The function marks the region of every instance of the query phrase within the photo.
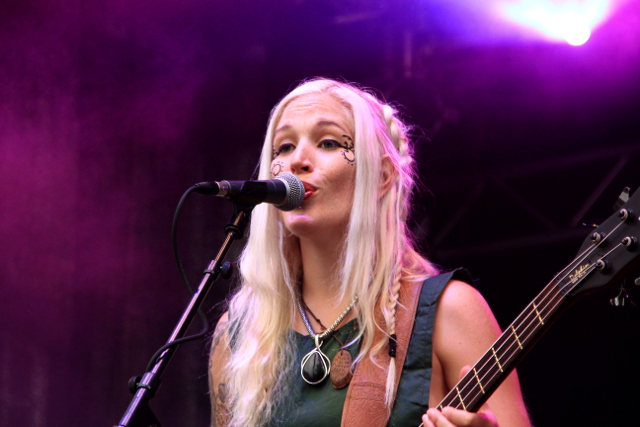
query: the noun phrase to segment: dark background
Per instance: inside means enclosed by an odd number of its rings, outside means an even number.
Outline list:
[[[171,218],[182,192],[200,180],[249,179],[255,167],[270,108],[300,79],[316,75],[340,78],[377,88],[387,99],[397,102],[414,129],[423,188],[415,203],[414,230],[425,253],[442,266],[469,268],[504,328],[555,274],[570,262],[589,230],[579,224],[606,219],[623,186],[640,186],[640,7],[629,1],[595,31],[589,43],[579,47],[527,38],[513,28],[498,29],[461,2],[404,0],[368,1],[129,0],[4,0],[0,10],[0,426],[110,426],[118,423],[130,400],[126,379],[143,372],[149,358],[167,339],[187,301],[169,246]],[[567,311],[521,364],[519,372],[532,419],[537,426],[618,426],[637,422],[640,347],[638,310],[611,307],[617,288],[592,294]],[[206,372],[207,342],[199,341],[180,347],[151,406],[164,426],[205,426],[209,417]],[[180,228],[180,246],[190,279],[196,282],[219,246],[232,206],[226,201],[193,195],[186,204]],[[220,280],[205,304],[212,323],[229,284]],[[639,298],[640,290],[627,281],[630,296]]]

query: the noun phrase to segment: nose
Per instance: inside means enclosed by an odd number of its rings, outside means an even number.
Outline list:
[[[312,172],[313,168],[313,150],[310,149],[310,145],[306,142],[300,141],[298,145],[293,152],[290,161],[290,166],[291,172],[295,174],[306,173]]]

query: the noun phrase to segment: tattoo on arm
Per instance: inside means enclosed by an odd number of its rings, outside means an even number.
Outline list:
[[[214,415],[213,419],[215,427],[223,427],[229,424],[231,414],[229,408],[229,394],[228,387],[226,383],[220,383],[217,387],[216,391],[214,395]]]
[[[211,388],[212,400],[212,427],[223,427],[227,426],[230,420],[229,401],[229,395],[227,385],[226,383],[220,383],[216,385],[212,378]],[[218,349],[221,343],[225,342],[228,330],[229,321],[220,321],[215,329],[212,340],[210,353],[212,357]],[[219,351],[225,351],[223,348]]]

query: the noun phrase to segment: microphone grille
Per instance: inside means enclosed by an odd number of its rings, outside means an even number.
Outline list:
[[[284,173],[275,178],[284,182],[287,188],[287,196],[282,204],[274,206],[277,208],[284,211],[290,211],[299,207],[303,203],[305,191],[304,187],[300,179],[290,173]]]

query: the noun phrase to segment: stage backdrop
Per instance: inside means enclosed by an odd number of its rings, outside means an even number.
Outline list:
[[[3,1],[0,12],[0,426],[110,426],[118,423],[131,398],[126,386],[129,377],[142,374],[151,355],[165,342],[189,299],[175,267],[170,241],[171,221],[179,198],[190,185],[204,180],[251,179],[271,107],[300,79],[320,75],[354,81],[379,89],[381,95],[398,102],[406,118],[413,123],[422,184],[412,227],[425,253],[446,268],[468,266],[504,328],[555,273],[571,260],[588,231],[578,224],[607,217],[622,186],[639,187],[640,11],[630,2],[583,47],[519,39],[458,37],[460,28],[473,29],[478,22],[455,18],[445,2],[391,1],[376,2],[291,0],[278,2],[178,0]],[[523,389],[534,423],[541,426],[626,425],[636,421],[639,390],[638,310],[612,308],[607,301],[619,292],[611,290],[591,296],[567,313],[520,366]],[[209,419],[206,370],[208,344],[206,339],[180,347],[151,406],[164,426],[206,426]],[[229,202],[195,195],[187,201],[179,229],[180,248],[190,280],[195,284],[222,241],[224,225],[233,213]],[[204,305],[213,325],[231,283],[219,281]],[[640,291],[628,282],[629,293],[640,301]]]

